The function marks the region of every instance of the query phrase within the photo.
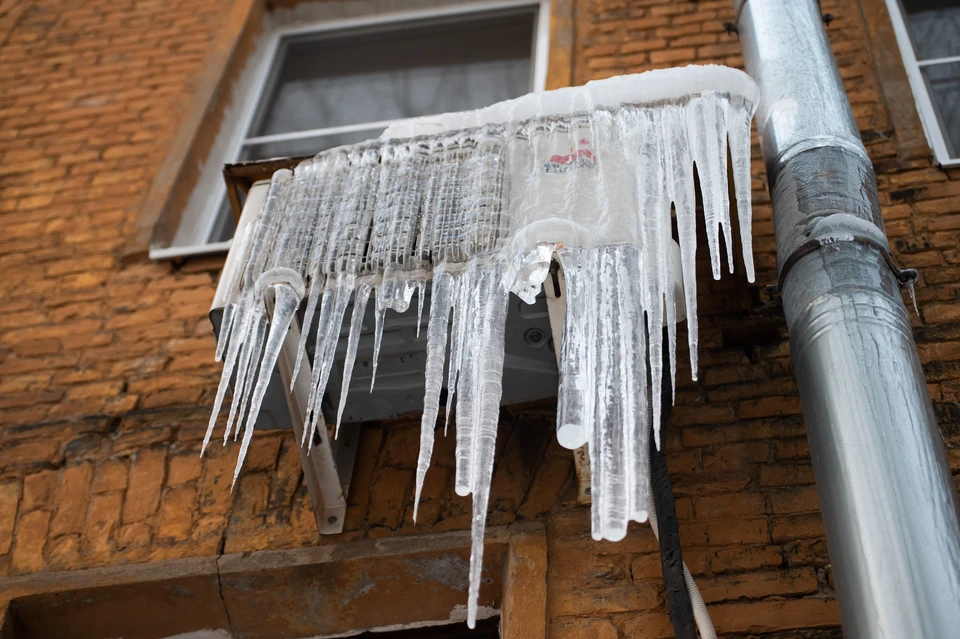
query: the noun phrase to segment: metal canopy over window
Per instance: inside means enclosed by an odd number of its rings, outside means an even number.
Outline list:
[[[960,165],[960,0],[887,0],[903,59],[929,140],[940,163],[946,165]]]

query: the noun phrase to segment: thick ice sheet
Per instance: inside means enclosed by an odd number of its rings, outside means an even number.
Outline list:
[[[672,381],[675,375],[676,323],[686,314],[692,370],[697,375],[695,167],[700,186],[705,227],[714,278],[720,276],[722,241],[730,271],[734,267],[726,153],[731,156],[743,256],[748,278],[753,279],[750,233],[750,123],[759,96],[755,83],[743,73],[721,67],[689,67],[593,82],[580,87],[526,96],[476,111],[425,118],[389,128],[380,139],[325,151],[291,171],[278,171],[254,226],[235,242],[245,268],[234,277],[241,290],[239,300],[226,308],[216,356],[225,364],[204,447],[209,441],[232,378],[235,389],[223,440],[243,435],[235,476],[242,466],[263,397],[288,327],[301,303],[305,303],[305,323],[319,322],[304,443],[323,418],[320,410],[346,309],[353,298],[344,379],[350,379],[362,313],[371,295],[376,306],[376,354],[387,310],[406,311],[416,292],[421,309],[425,286],[433,287],[427,337],[426,386],[414,511],[432,455],[442,387],[448,388],[446,419],[456,411],[456,493],[473,496],[473,545],[468,622],[474,623],[500,401],[505,317],[510,292],[532,302],[555,260],[563,266],[567,287],[558,397],[558,432],[565,447],[588,445],[592,468],[592,528],[595,539],[621,540],[629,522],[647,520],[649,419],[659,425],[663,351],[668,349]],[[303,332],[296,366],[304,365],[307,330]]]

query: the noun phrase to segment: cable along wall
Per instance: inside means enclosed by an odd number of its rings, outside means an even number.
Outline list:
[[[325,151],[292,170],[276,171],[258,218],[233,240],[244,267],[236,272],[239,301],[226,307],[216,355],[224,367],[204,445],[208,444],[232,379],[234,390],[222,441],[242,437],[234,482],[253,436],[254,424],[289,325],[305,300],[304,327],[318,322],[314,361],[303,363],[308,330],[302,331],[296,367],[311,366],[312,378],[303,443],[321,423],[321,406],[343,321],[350,325],[336,429],[342,415],[366,305],[375,303],[374,377],[386,310],[407,311],[415,293],[421,314],[426,286],[431,285],[422,424],[414,516],[432,453],[442,387],[448,387],[444,433],[455,413],[456,460],[455,491],[473,498],[468,624],[473,627],[482,561],[483,539],[501,395],[505,323],[510,292],[532,304],[555,258],[563,266],[566,283],[566,313],[559,361],[558,422],[561,443],[572,449],[588,443],[592,473],[592,532],[594,539],[622,540],[630,520],[645,522],[649,512],[649,424],[659,425],[663,353],[667,349],[671,380],[675,379],[677,310],[686,312],[691,369],[697,371],[695,166],[700,186],[705,227],[714,278],[721,276],[720,238],[732,273],[733,264],[727,157],[730,153],[743,259],[749,281],[754,277],[751,244],[750,124],[760,95],[756,84],[742,72],[720,66],[692,66],[591,82],[584,86],[525,96],[476,111],[429,117],[391,127],[378,139]],[[672,216],[676,218],[681,258],[673,259]],[[344,318],[352,299],[352,317]]]

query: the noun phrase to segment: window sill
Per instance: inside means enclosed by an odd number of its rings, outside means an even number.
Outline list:
[[[224,254],[228,252],[232,244],[232,240],[217,242],[200,245],[182,246],[177,246],[162,248],[151,248],[149,252],[149,259],[156,262],[218,254]]]

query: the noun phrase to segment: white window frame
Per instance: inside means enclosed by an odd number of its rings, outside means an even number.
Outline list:
[[[405,121],[398,119],[254,137],[246,137],[266,89],[269,85],[282,40],[291,36],[317,34],[371,27],[390,27],[432,19],[481,15],[493,16],[522,9],[534,9],[534,28],[531,56],[531,92],[541,92],[545,89],[550,35],[550,0],[479,0],[419,9],[402,10],[357,17],[330,19],[301,24],[269,27],[262,37],[263,45],[259,47],[259,58],[252,67],[252,90],[247,93],[255,99],[243,99],[235,123],[224,123],[231,127],[229,148],[225,156],[232,161],[239,158],[244,146],[251,144],[290,140],[370,129],[383,129],[392,124]],[[208,238],[217,221],[217,213],[226,193],[226,186],[218,172],[215,186],[202,179],[196,188],[208,190],[203,206],[186,211],[184,215],[196,215],[200,218],[193,235],[197,240],[192,244],[150,249],[151,260],[165,260],[227,252],[233,241],[203,243],[199,238]],[[233,102],[239,102],[236,95]]]
[[[886,0],[886,2],[909,81],[928,142],[932,149],[939,164],[944,167],[960,166],[960,158],[952,158],[949,154],[944,132],[937,117],[935,108],[922,73],[922,67],[943,63],[960,62],[960,56],[956,56],[918,61],[899,0]]]

